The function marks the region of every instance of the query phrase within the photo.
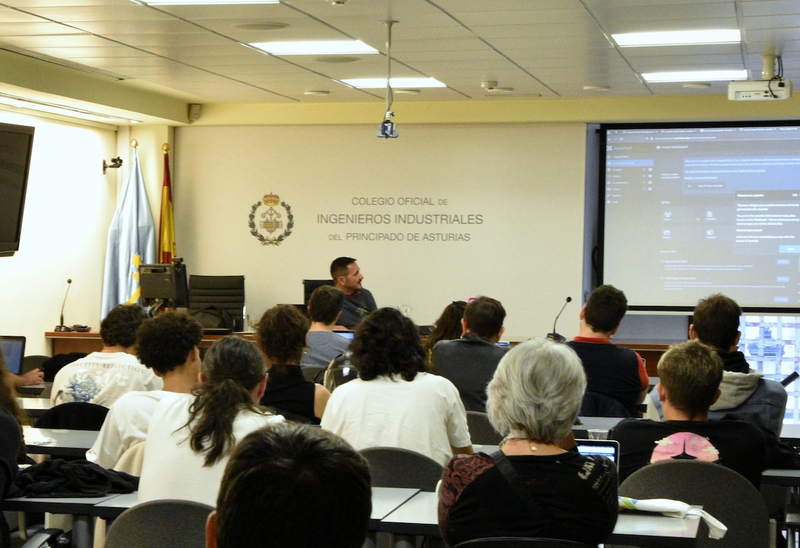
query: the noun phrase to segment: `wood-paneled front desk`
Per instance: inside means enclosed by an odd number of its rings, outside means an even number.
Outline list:
[[[80,352],[85,353],[89,353],[102,350],[103,346],[99,332],[92,331],[83,333],[79,332],[46,332],[45,337],[50,342],[52,355],[63,353]],[[205,349],[209,346],[216,340],[220,339],[223,335],[204,334],[200,347]],[[235,335],[249,340],[253,340],[253,332],[246,332],[244,333],[234,333]]]

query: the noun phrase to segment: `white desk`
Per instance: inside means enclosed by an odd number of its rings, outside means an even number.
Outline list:
[[[695,548],[700,519],[694,517],[683,519],[636,512],[621,513],[611,537],[606,541],[611,544],[632,545],[648,548]],[[438,499],[435,493],[419,492],[408,501],[392,512],[381,521],[380,531],[403,535],[413,535],[441,537],[438,525]]]
[[[48,410],[53,406],[49,398],[22,397],[18,397],[17,402],[20,406],[30,418],[35,419],[39,418]]]
[[[85,453],[94,443],[99,433],[95,431],[82,430],[48,429],[33,428],[25,426],[23,430],[27,452],[33,454],[44,454],[56,457],[85,457]]]

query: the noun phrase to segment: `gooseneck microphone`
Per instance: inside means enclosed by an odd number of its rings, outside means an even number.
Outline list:
[[[559,334],[556,330],[556,325],[559,318],[562,313],[566,307],[572,300],[571,296],[567,296],[564,304],[559,312],[555,318],[552,332],[547,334],[547,339],[560,343],[564,343],[566,340],[566,338]]]
[[[55,329],[56,332],[71,331],[71,329],[64,324],[64,310],[67,298],[72,280],[67,278],[67,287],[62,305],[60,316],[60,323]]]

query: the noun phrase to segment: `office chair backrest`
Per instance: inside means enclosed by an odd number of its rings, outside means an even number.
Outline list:
[[[152,548],[171,548],[177,546],[185,548],[205,548],[205,523],[213,507],[193,501],[173,500],[156,500],[137,505],[123,512],[113,523],[108,532],[105,548],[138,548],[145,546]]]
[[[489,421],[488,414],[474,411],[467,411],[467,421],[472,443],[482,445],[499,445],[503,438],[501,434],[496,431]]]
[[[69,402],[57,405],[46,411],[35,423],[35,428],[52,428],[82,430],[98,431],[100,430],[108,412],[108,408],[97,404],[81,402]]]
[[[526,538],[504,537],[491,537],[489,538],[475,539],[460,543],[454,548],[578,548],[580,547],[587,548],[587,545],[578,542],[567,540],[543,538]]]
[[[414,488],[426,491],[433,492],[444,471],[443,466],[429,457],[415,451],[400,448],[388,447],[375,447],[363,449],[359,452],[368,460],[372,481],[372,487]]]
[[[695,505],[702,505],[703,509],[727,526],[728,530],[724,538],[719,540],[709,539],[706,526],[702,523],[697,539],[697,547],[736,548],[756,548],[769,546],[769,516],[764,500],[752,484],[737,472],[713,463],[687,460],[669,460],[645,466],[632,474],[619,486],[619,495],[641,499],[662,498],[678,500]]]
[[[226,311],[234,321],[233,331],[244,331],[245,287],[245,276],[210,276],[190,275],[189,280],[189,313],[201,312],[208,307],[217,307]]]
[[[304,291],[304,295],[303,304],[307,306],[311,295],[315,289],[321,286],[326,285],[334,285],[334,281],[329,278],[327,279],[316,279],[302,280]]]

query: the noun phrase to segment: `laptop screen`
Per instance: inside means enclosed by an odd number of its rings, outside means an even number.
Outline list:
[[[12,373],[16,374],[20,374],[22,369],[26,340],[24,336],[0,336],[0,350],[4,356],[7,369]]]
[[[611,460],[619,470],[619,442],[615,440],[602,440],[576,439],[577,449],[580,454],[585,456],[590,455],[596,455],[603,456]]]
[[[354,332],[352,331],[342,331],[344,330],[338,331],[338,330],[333,332],[344,338],[351,340],[354,338]]]

